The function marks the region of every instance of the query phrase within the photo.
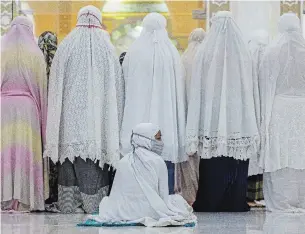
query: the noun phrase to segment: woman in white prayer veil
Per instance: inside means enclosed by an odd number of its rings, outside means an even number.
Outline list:
[[[187,100],[189,100],[190,87],[192,72],[192,67],[195,56],[200,44],[201,44],[204,39],[206,35],[206,32],[201,28],[195,28],[191,33],[188,40],[188,46],[184,53],[183,53],[181,57],[185,70],[186,90]]]
[[[59,187],[57,209],[65,213],[72,213],[81,208],[88,213],[95,212],[102,197],[108,194],[109,181],[106,164],[114,164],[120,160],[119,135],[123,112],[124,94],[124,87],[122,71],[118,58],[115,54],[114,48],[109,39],[108,33],[102,30],[101,13],[95,6],[86,6],[79,11],[76,28],[65,38],[59,46],[52,63],[50,79],[47,127],[47,144],[44,156],[51,158],[53,162],[60,162],[58,177]]]
[[[121,138],[122,150],[125,154],[131,151],[131,147],[129,143],[130,132],[135,125],[141,122],[153,122],[157,124],[161,127],[163,134],[164,148],[162,156],[167,163],[169,171],[169,176],[170,194],[174,193],[174,163],[184,162],[189,158],[185,153],[185,146],[184,142],[185,134],[185,84],[183,79],[181,58],[177,50],[171,42],[166,31],[166,21],[165,17],[157,13],[150,13],[144,19],[142,24],[143,30],[140,36],[131,46],[126,55],[123,65],[124,77],[126,85],[124,117],[121,132]]]
[[[281,16],[279,22],[279,37],[274,41],[267,48],[262,62],[259,76],[262,89],[262,121],[261,130],[262,144],[261,149],[260,164],[264,169],[264,195],[268,211],[291,212],[305,212],[305,65],[305,41],[302,35],[300,23],[300,19],[294,13],[288,13]]]
[[[175,182],[175,191],[180,194],[186,199],[189,204],[193,204],[195,200],[198,188],[199,170],[199,165],[200,157],[197,155],[193,155],[189,157],[188,161],[180,163],[176,165]],[[184,76],[185,74],[186,89],[187,99],[189,99],[190,87],[191,80],[192,74],[192,68],[194,59],[200,45],[206,36],[206,32],[201,28],[195,28],[191,33],[188,40],[188,46],[186,50],[181,57],[185,70]]]
[[[188,108],[188,114],[186,132],[186,142],[187,152],[190,156],[196,153],[201,156],[199,176],[199,186],[195,203],[193,205],[194,211],[218,212],[223,211],[236,212],[249,211],[246,200],[249,157],[257,153],[259,138],[255,114],[255,108],[253,94],[252,62],[248,48],[244,41],[241,33],[230,12],[218,12],[212,20],[212,26],[207,36],[201,45],[194,61],[194,67],[192,73],[191,90]]]
[[[130,141],[133,151],[125,156],[118,164],[115,178],[110,196],[103,199],[99,205],[99,216],[91,216],[88,218],[103,223],[130,224],[142,224],[146,226],[163,226],[176,225],[180,226],[191,223],[196,224],[196,218],[192,213],[192,209],[180,195],[169,195],[167,172],[167,168],[165,163],[161,156],[164,145],[162,141],[160,128],[153,124],[149,123],[138,124],[133,130]]]
[[[267,31],[263,30],[255,30],[250,37],[249,46],[252,57],[252,62],[253,66],[252,73],[253,71],[254,96],[256,117],[258,126],[260,126],[261,121],[260,100],[260,93],[259,91],[260,87],[258,76],[259,71],[261,62],[267,45],[269,41],[269,35]],[[263,200],[263,170],[259,166],[259,153],[253,154],[251,158],[250,157],[248,176],[248,190],[247,197],[248,201],[254,206],[262,206],[258,201]]]

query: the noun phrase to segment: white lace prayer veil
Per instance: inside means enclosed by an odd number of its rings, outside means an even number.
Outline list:
[[[131,151],[130,142],[130,133],[136,124],[144,122],[152,122],[157,124],[161,128],[163,136],[164,148],[162,155],[163,159],[177,163],[187,160],[184,149],[185,125],[185,89],[182,71],[182,65],[180,55],[169,38],[166,29],[166,21],[165,17],[157,13],[150,13],[143,20],[143,29],[140,36],[131,46],[127,52],[123,65],[124,76],[126,84],[126,95],[123,125],[122,123],[121,139],[123,155]]]
[[[119,146],[119,131],[121,124],[123,114],[124,96],[124,84],[121,67],[113,46],[110,41],[109,34],[102,29],[102,20],[101,13],[95,6],[86,6],[79,11],[76,28],[65,38],[59,46],[54,58],[51,69],[49,93],[49,103],[47,135],[47,148],[45,152],[45,157],[49,157],[55,162],[59,161],[62,162],[67,158],[73,163],[75,157],[79,156],[85,160],[88,158],[94,161],[98,161],[101,167],[105,163],[112,164],[120,159]]]
[[[181,57],[185,70],[185,74],[186,90],[187,100],[189,100],[190,86],[192,73],[192,69],[193,61],[194,59],[199,46],[204,39],[206,35],[206,32],[201,28],[195,28],[191,33],[188,40],[188,46],[184,53],[183,53]]]
[[[212,20],[212,26],[207,36],[201,45],[194,61],[194,65],[192,75],[190,101],[189,100],[186,134],[187,153],[191,155],[197,151],[202,158],[208,158],[222,156],[232,157],[236,159],[246,160],[253,154],[257,152],[257,147],[259,139],[256,121],[253,94],[252,63],[248,47],[243,40],[243,37],[230,12],[218,12]]]
[[[269,153],[269,128],[274,100],[276,95],[286,96],[287,98],[292,97],[296,98],[305,96],[305,41],[302,35],[300,23],[300,19],[293,13],[286,13],[280,17],[279,24],[279,36],[267,47],[261,66],[259,77],[260,78],[259,82],[262,83],[261,96],[262,122],[261,127],[262,149],[260,162],[262,167],[264,167],[264,159]]]

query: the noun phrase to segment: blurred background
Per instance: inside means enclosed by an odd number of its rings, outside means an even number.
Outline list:
[[[60,1],[56,0],[50,1],[39,1],[23,0],[1,1],[1,35],[3,35],[8,28],[11,21],[16,15],[25,15],[32,19],[35,26],[35,36],[37,37],[45,31],[51,31],[56,33],[60,42],[76,25],[78,11],[83,7],[87,5],[93,5],[100,9],[102,13],[104,28],[111,34],[111,38],[119,53],[126,50],[129,46],[141,32],[141,22],[144,16],[150,12],[158,12],[164,15],[168,21],[167,29],[170,37],[180,51],[186,48],[189,34],[194,28],[201,27],[205,28],[205,19],[194,19],[192,15],[192,11],[197,9],[204,10],[205,5],[203,1],[164,1],[156,0],[152,1],[118,0],[94,1],[76,1],[72,0]]]
[[[241,29],[244,35],[246,41],[253,30],[260,29],[268,30],[272,39],[277,33],[277,25],[278,19],[283,13],[290,12],[294,12],[299,16],[303,26],[303,33],[305,33],[305,19],[304,15],[305,3],[303,0],[288,0],[280,1],[272,0],[266,1],[242,0],[238,1],[218,0],[127,0],[97,0],[93,1],[87,0],[82,1],[72,0],[55,0],[51,1],[39,0],[1,0],[1,36],[5,33],[14,17],[18,15],[27,15],[33,22],[35,27],[34,32],[37,38],[45,31],[51,31],[57,34],[59,42],[74,28],[76,24],[78,11],[83,7],[87,5],[93,5],[101,10],[103,19],[103,27],[110,33],[112,41],[116,48],[118,54],[127,50],[129,46],[139,35],[142,29],[141,24],[142,20],[147,13],[154,12],[158,12],[164,15],[167,19],[167,27],[168,33],[173,43],[181,53],[187,46],[188,37],[191,31],[199,26],[207,31],[210,25],[209,20],[217,11],[224,10],[230,10]]]

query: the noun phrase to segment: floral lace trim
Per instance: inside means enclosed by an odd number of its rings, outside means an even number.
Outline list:
[[[201,158],[206,158],[208,159],[214,157],[232,157],[239,160],[246,160],[248,159],[258,152],[258,150],[260,139],[258,135],[257,136],[236,138],[214,137],[201,136],[197,137],[196,136],[188,137],[187,144],[187,153],[192,154],[198,152]]]
[[[221,145],[226,145],[229,147],[246,147],[259,143],[259,136],[248,137],[234,138],[216,137],[212,137],[210,138],[206,136],[200,136],[199,139],[199,141],[203,143],[204,147],[215,147]]]
[[[86,141],[86,142],[57,145],[51,144],[47,145],[44,153],[44,157],[48,157],[55,163],[59,161],[61,164],[67,159],[73,163],[76,157],[80,157],[84,160],[89,159],[95,162],[99,161],[99,165],[102,169],[105,164],[112,165],[114,168],[116,164],[120,159],[120,154],[119,150],[112,152],[108,152],[103,149],[97,148],[95,141]]]

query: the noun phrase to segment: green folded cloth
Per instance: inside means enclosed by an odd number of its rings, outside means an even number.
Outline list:
[[[100,227],[117,227],[134,226],[144,226],[143,224],[139,223],[131,223],[113,222],[99,222],[95,220],[89,219],[81,223],[77,224],[77,226],[83,226]],[[195,227],[196,224],[193,221],[192,223],[188,223],[183,226],[184,227]],[[167,226],[170,227],[175,227],[173,226]]]

